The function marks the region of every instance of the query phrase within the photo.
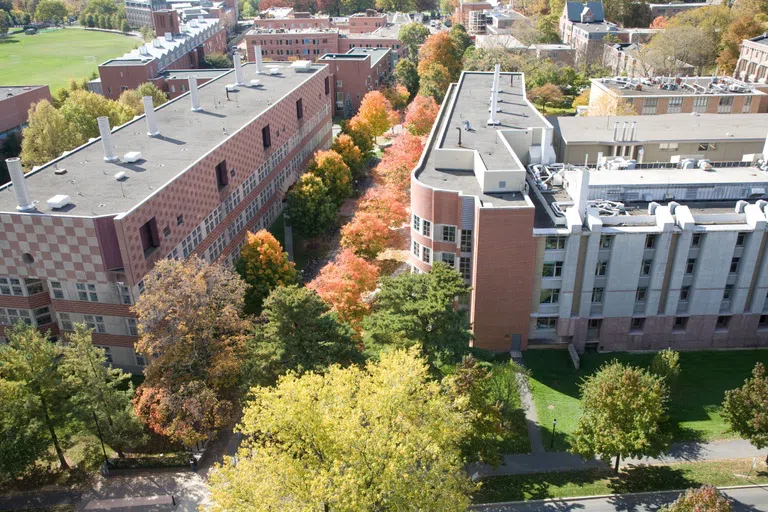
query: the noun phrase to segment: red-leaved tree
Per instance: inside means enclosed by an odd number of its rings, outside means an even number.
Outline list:
[[[352,219],[341,228],[341,238],[340,242],[342,247],[351,249],[358,255],[370,259],[374,258],[385,249],[390,237],[390,231],[386,223],[376,214],[363,211],[358,211]]]
[[[411,135],[424,136],[428,135],[434,123],[439,111],[439,107],[432,97],[417,95],[406,110],[405,127]]]
[[[358,204],[358,211],[370,213],[375,215],[381,219],[388,227],[395,228],[401,226],[408,218],[408,214],[405,206],[398,192],[391,188],[379,185],[376,185],[367,191]]]
[[[377,181],[398,193],[401,201],[408,202],[408,192],[410,185],[410,175],[417,164],[423,150],[423,141],[418,137],[405,133],[396,137],[391,147],[385,151],[381,161],[374,171],[374,176]]]
[[[654,29],[662,29],[666,28],[667,22],[668,21],[666,17],[662,16],[657,16],[651,23],[649,27],[649,28]]]

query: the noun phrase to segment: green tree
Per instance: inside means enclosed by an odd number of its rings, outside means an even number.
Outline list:
[[[414,98],[419,89],[419,76],[416,65],[409,59],[400,59],[395,67],[394,76],[397,83],[406,87],[409,92],[411,98]]]
[[[587,460],[599,455],[604,460],[616,456],[614,471],[618,473],[621,457],[636,457],[655,456],[661,453],[669,442],[669,435],[664,429],[668,391],[663,379],[644,370],[614,361],[602,366],[599,371],[586,378],[580,386],[583,413],[573,436],[571,450]]]
[[[316,152],[314,158],[310,163],[308,167],[308,171],[319,177],[323,182],[327,189],[330,197],[338,209],[347,198],[351,196],[352,190],[352,186],[351,181],[352,177],[351,172],[340,154],[332,150]]]
[[[670,390],[674,389],[681,370],[679,362],[680,353],[669,348],[656,353],[651,363],[650,370],[651,373],[660,377],[665,381]]]
[[[154,29],[149,25],[144,25],[140,28],[140,32],[144,41],[147,42],[151,41],[154,37]]]
[[[92,28],[96,26],[97,20],[96,22],[96,17],[92,14],[88,14],[86,17],[86,21],[87,27]]]
[[[15,383],[17,392],[24,394],[29,408],[39,422],[45,425],[62,469],[69,469],[62,447],[73,433],[72,424],[73,404],[65,382],[58,368],[58,364],[63,354],[63,345],[48,340],[46,336],[35,328],[19,321],[11,330],[6,332],[9,341],[7,345],[0,346],[0,379]]]
[[[752,377],[747,379],[742,387],[727,391],[721,410],[721,414],[729,424],[732,430],[742,437],[749,440],[756,448],[761,449],[768,446],[768,417],[765,413],[765,405],[768,401],[768,376],[766,376],[765,368],[762,363],[757,363],[752,372]]]
[[[731,501],[719,491],[716,487],[709,485],[705,485],[699,488],[689,489],[679,496],[675,502],[661,509],[660,512],[730,512],[733,510]]]
[[[436,63],[432,63],[421,68],[419,74],[420,80],[419,94],[431,97],[439,104],[441,103],[451,82],[451,76],[447,68],[441,64]]]
[[[546,108],[547,104],[560,103],[565,99],[559,87],[553,84],[549,83],[530,90],[528,96],[532,101],[537,102],[542,106],[543,112],[546,112]]]
[[[43,100],[30,107],[28,125],[23,131],[21,158],[24,164],[29,167],[43,164],[60,156],[63,152],[68,151],[88,140],[67,120],[61,112],[55,109],[47,100]]]
[[[342,123],[342,133],[349,135],[362,154],[363,158],[367,160],[372,156],[374,147],[374,136],[371,128],[368,124],[364,122],[358,117],[355,117]]]
[[[122,32],[128,34],[126,33],[130,32],[131,28],[127,21],[128,20],[122,20],[121,24],[120,25],[120,29]]]
[[[408,50],[408,56],[410,60],[415,61],[418,59],[418,50],[419,48],[430,34],[429,29],[421,23],[415,22],[400,25],[398,33],[398,39]]]
[[[37,4],[34,15],[36,21],[41,22],[51,21],[57,19],[62,19],[66,18],[68,14],[68,10],[65,3],[59,0],[43,0]]]
[[[459,447],[470,426],[464,415],[452,405],[452,400],[431,377],[424,360],[414,351],[399,350],[383,354],[380,362],[368,364],[365,368],[332,366],[325,374],[307,373],[301,376],[290,374],[280,379],[276,387],[254,388],[240,428],[246,439],[235,464],[231,459],[214,470],[209,480],[214,512],[231,512],[285,510],[332,510],[342,512],[370,510],[423,510],[466,511],[474,487],[465,473]]]
[[[462,24],[458,23],[453,25],[449,32],[451,40],[456,48],[458,55],[463,56],[466,49],[472,46],[472,42],[465,28]]]
[[[266,230],[261,230],[256,233],[248,233],[246,237],[246,243],[241,250],[240,257],[235,265],[235,269],[248,286],[245,296],[244,312],[253,315],[261,315],[262,305],[269,294],[276,288],[291,285],[299,282],[299,275],[295,268],[295,264],[288,259],[288,255],[274,236]]]
[[[153,99],[153,105],[155,108],[167,102],[168,100],[165,92],[157,88],[154,84],[148,82],[140,85],[138,88],[124,91],[119,97],[118,102],[126,106],[140,115],[144,113],[143,96],[151,96]]]
[[[0,8],[0,36],[6,36],[8,32],[9,28],[9,21],[10,15],[4,10]]]
[[[326,187],[321,179],[312,173],[305,173],[288,193],[286,213],[289,217],[292,227],[301,234],[307,237],[314,237],[320,235],[333,225],[336,220],[338,210]]]
[[[343,364],[360,360],[360,354],[353,340],[354,332],[349,325],[342,323],[315,291],[295,285],[275,288],[265,300],[261,320],[255,327],[248,343],[247,382],[252,385],[272,385],[279,376],[291,371],[301,374],[308,371],[322,372],[335,363]]]
[[[114,128],[131,120],[135,117],[136,111],[124,104],[107,98],[99,94],[84,90],[76,90],[70,94],[59,111],[79,135],[81,139],[87,140],[99,136],[97,117],[105,116],[109,118],[110,126]]]
[[[35,395],[24,381],[13,381],[0,378],[0,431],[0,482],[7,476],[15,479],[20,476],[40,459],[44,457],[51,444],[51,437],[42,418],[38,413],[39,409],[39,402]]]
[[[89,0],[86,8],[84,12],[91,13],[95,15],[106,15],[110,16],[118,13],[118,7],[116,3],[111,0]]]
[[[374,301],[372,314],[363,321],[366,345],[374,350],[389,346],[421,346],[431,363],[452,363],[468,350],[471,337],[466,313],[454,307],[456,298],[467,293],[469,288],[458,273],[452,267],[437,261],[429,273],[419,274],[404,273],[396,277],[386,277],[382,279]]]
[[[211,53],[205,55],[203,62],[201,67],[205,68],[218,69],[223,69],[230,68],[234,65],[232,59],[230,56],[223,53]]]

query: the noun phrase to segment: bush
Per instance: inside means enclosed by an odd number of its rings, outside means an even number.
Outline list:
[[[165,468],[186,467],[189,463],[189,454],[185,452],[175,452],[166,454],[138,455],[127,455],[125,458],[109,459],[110,469],[140,469]]]

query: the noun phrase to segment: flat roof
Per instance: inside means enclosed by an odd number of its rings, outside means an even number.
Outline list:
[[[278,27],[274,28],[262,27],[257,27],[255,26],[249,30],[246,35],[255,34],[261,35],[270,34],[282,35],[287,34],[320,34],[337,33],[340,31],[336,28],[323,28],[319,27],[299,28],[284,28]]]
[[[684,114],[647,115],[643,116],[587,116],[549,117],[548,119],[566,143],[583,144],[592,144],[613,143],[614,122],[619,122],[622,130],[624,122],[637,122],[636,141],[641,143],[646,142],[662,142],[689,141],[708,142],[750,140],[750,141],[765,140],[768,127],[768,117],[764,114]]]
[[[624,83],[620,83],[612,78],[605,78],[591,79],[592,82],[600,85],[623,97],[638,97],[707,96],[734,96],[765,95],[765,93],[754,88],[754,86],[749,84],[744,85],[740,82],[728,77],[679,77],[680,83],[675,83],[677,79],[668,77],[656,77],[645,79],[635,79],[630,88],[623,88]],[[665,82],[677,85],[678,89],[668,90],[661,87]],[[732,85],[743,91],[730,90]],[[706,92],[702,92],[697,86],[705,88]],[[641,90],[636,90],[639,85]]]
[[[232,70],[228,68],[222,69],[192,69],[170,70],[165,71],[161,75],[166,78],[187,79],[192,76],[195,76],[199,78],[215,78],[225,73],[227,73]]]
[[[498,94],[500,111],[496,115],[501,124],[494,126],[487,126],[489,100],[493,77],[493,72],[470,72],[464,71],[458,84],[452,84],[442,110],[451,109],[447,112],[441,112],[440,124],[434,133],[434,139],[425,150],[427,154],[422,169],[416,171],[416,177],[420,182],[437,189],[461,191],[463,195],[479,196],[480,200],[498,206],[523,206],[527,204],[522,193],[484,193],[473,171],[436,169],[434,159],[434,149],[476,149],[488,170],[509,168],[510,156],[506,148],[498,142],[496,131],[506,129],[545,128],[547,122],[525,98],[523,73],[501,73],[500,83],[502,91]],[[467,131],[462,128],[463,121],[469,121],[471,130]],[[462,145],[458,144],[459,133],[455,128],[461,128]]]
[[[0,101],[7,99],[10,97],[16,96],[36,90],[42,88],[47,88],[47,85],[30,85],[26,86],[0,86]]]
[[[617,170],[596,170],[590,171],[590,186],[628,185],[633,186],[651,185],[698,186],[747,183],[751,184],[758,183],[768,184],[768,175],[755,167],[744,167],[742,168],[714,168],[710,170],[695,169],[639,169]]]
[[[382,58],[388,54],[392,50],[389,48],[363,48],[357,47],[349,50],[348,55],[362,55],[364,56],[369,55],[371,58],[371,67],[374,67]]]
[[[233,82],[233,70],[198,87],[202,112],[192,112],[188,92],[156,109],[157,122],[161,136],[154,138],[148,136],[144,117],[137,118],[112,132],[111,140],[119,157],[130,151],[141,151],[142,159],[135,163],[105,163],[101,140],[96,139],[49,163],[25,176],[29,194],[40,212],[54,215],[99,216],[129,211],[254,120],[285,96],[315,75],[326,64],[313,64],[309,72],[297,72],[290,68],[291,63],[270,62],[268,66],[280,68],[281,75],[256,75],[256,64],[245,64],[243,70],[245,84],[255,77],[261,81],[261,88],[240,87],[238,92],[230,92],[231,101],[227,101],[224,86]],[[0,212],[16,212],[15,192],[7,185],[0,188]],[[62,211],[51,210],[46,203],[48,199],[58,194],[69,195],[74,203]],[[122,182],[115,181],[114,174],[124,170],[128,177]],[[56,167],[67,170],[66,174],[55,175]]]
[[[761,35],[752,38],[748,40],[748,41],[762,45],[768,45],[768,32],[766,32]]]

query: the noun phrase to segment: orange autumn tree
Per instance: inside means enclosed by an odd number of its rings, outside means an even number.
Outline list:
[[[379,91],[369,91],[363,98],[356,117],[369,126],[374,137],[382,135],[393,126],[399,122],[399,116],[393,111],[391,102]]]
[[[358,256],[351,249],[343,249],[334,260],[323,267],[318,276],[311,282],[307,286],[317,292],[319,296],[329,303],[342,320],[356,327],[371,307],[363,301],[363,295],[375,290],[379,275],[378,268],[373,264]]]
[[[397,83],[395,86],[385,88],[382,92],[386,98],[390,101],[393,109],[400,111],[404,109],[408,105],[408,101],[410,97],[410,93],[408,92],[407,88]]]
[[[405,122],[405,127],[411,135],[424,136],[428,135],[434,123],[439,111],[439,106],[433,98],[421,95],[417,95],[406,111]]]
[[[439,64],[443,66],[448,70],[451,80],[457,80],[460,75],[462,68],[462,56],[452,40],[448,31],[441,31],[428,37],[419,50],[419,60],[418,71],[420,76],[424,74],[426,69],[432,64]]]
[[[358,211],[354,216],[351,221],[344,225],[341,230],[341,238],[340,243],[342,247],[351,249],[358,255],[366,258],[373,259],[385,249],[390,238],[391,233],[386,223],[380,216],[375,213],[362,211]]]
[[[272,290],[279,286],[287,286],[299,282],[299,276],[294,263],[288,260],[288,255],[274,236],[269,232],[263,229],[255,233],[247,232],[246,243],[241,250],[240,258],[234,267],[249,287],[246,289],[244,313],[256,315],[261,313],[262,303]]]
[[[651,29],[662,29],[666,28],[667,22],[668,21],[666,17],[662,16],[657,16],[651,23],[649,27]]]
[[[334,141],[331,149],[340,155],[352,174],[352,177],[356,179],[363,176],[365,167],[365,157],[350,135],[342,133]]]
[[[408,214],[405,206],[399,194],[391,188],[377,185],[367,191],[358,204],[358,211],[370,213],[375,215],[383,221],[388,227],[393,228],[401,226],[408,218]]]
[[[423,150],[423,142],[421,138],[405,133],[396,138],[391,147],[385,151],[382,160],[373,172],[377,181],[397,192],[402,202],[407,202],[410,183],[410,174],[418,162]]]

